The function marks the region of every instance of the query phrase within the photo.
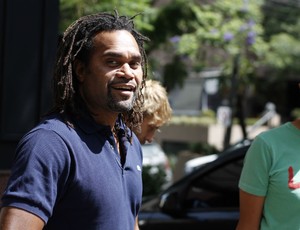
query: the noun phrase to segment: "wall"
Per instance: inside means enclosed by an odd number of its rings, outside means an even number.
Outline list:
[[[51,71],[57,45],[59,0],[0,0],[0,101],[0,170],[9,169],[10,167],[16,145],[21,136],[38,122],[39,118],[49,107],[51,100],[50,87],[51,75]]]

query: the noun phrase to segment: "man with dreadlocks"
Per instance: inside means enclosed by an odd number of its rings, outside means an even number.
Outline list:
[[[140,145],[138,140],[131,130],[142,122],[142,114],[139,110],[143,104],[142,90],[147,72],[146,56],[143,45],[148,39],[135,30],[132,18],[115,14],[101,13],[82,17],[71,25],[65,32],[59,46],[54,76],[55,100],[54,107],[40,123],[23,137],[17,148],[16,155],[10,178],[2,199],[3,205],[0,216],[0,230],[17,229],[53,229],[58,230],[62,229],[117,230],[129,230],[138,229],[137,217],[141,202],[142,192],[141,170],[142,164],[142,155]]]

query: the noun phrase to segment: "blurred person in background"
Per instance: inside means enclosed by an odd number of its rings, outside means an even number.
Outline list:
[[[143,116],[143,121],[140,128],[138,127],[133,129],[139,140],[141,144],[150,143],[152,142],[156,131],[159,131],[159,128],[169,121],[172,115],[172,110],[170,106],[166,90],[160,83],[159,81],[149,79],[146,82],[145,86],[142,91],[144,99],[144,103],[141,109]]]
[[[172,115],[172,110],[169,103],[167,93],[164,87],[160,83],[159,81],[153,80],[146,80],[146,84],[142,91],[144,98],[144,102],[141,110],[143,114],[143,121],[140,129],[138,128],[133,129],[139,140],[142,145],[143,157],[143,197],[148,197],[156,194],[171,183],[172,179],[172,171],[168,157],[159,144],[154,142],[153,141],[156,131],[170,120]]]

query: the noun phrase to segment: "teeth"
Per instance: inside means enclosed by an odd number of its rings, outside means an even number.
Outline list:
[[[122,86],[124,87],[116,87],[116,89],[125,90],[132,90],[132,87],[127,86],[129,87]]]

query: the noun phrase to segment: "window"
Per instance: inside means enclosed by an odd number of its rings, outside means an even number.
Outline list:
[[[232,160],[224,164],[220,165],[201,177],[193,182],[188,191],[187,196],[185,202],[185,208],[189,209],[206,208],[237,208],[239,205],[239,194],[238,183],[243,164],[243,158],[242,156],[237,159]]]

